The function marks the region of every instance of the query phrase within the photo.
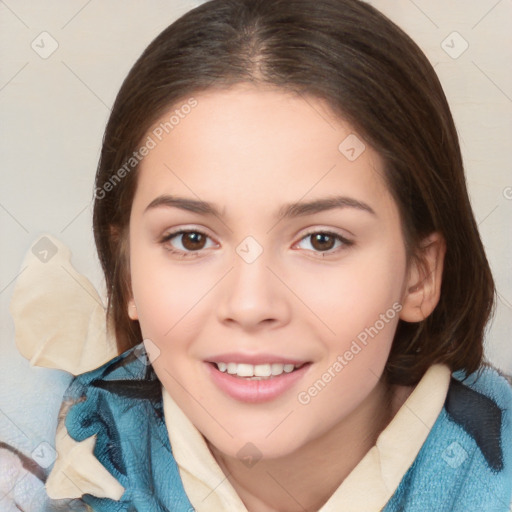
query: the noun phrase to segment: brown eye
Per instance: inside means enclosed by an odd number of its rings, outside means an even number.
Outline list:
[[[191,251],[198,250],[204,248],[206,238],[204,234],[197,232],[191,231],[189,232],[184,232],[182,235],[182,243],[184,248]]]
[[[181,230],[165,235],[160,241],[165,249],[181,258],[193,257],[201,255],[202,250],[215,245],[207,234],[197,230]],[[206,245],[210,242],[209,246]]]
[[[346,249],[354,244],[354,242],[334,232],[322,231],[317,231],[306,234],[299,243],[309,242],[309,247],[302,247],[313,253],[320,254],[323,256],[327,256],[336,254],[340,251]]]
[[[329,250],[333,248],[336,241],[335,237],[325,233],[316,233],[310,236],[312,241],[311,245],[316,249],[320,251],[325,251]]]

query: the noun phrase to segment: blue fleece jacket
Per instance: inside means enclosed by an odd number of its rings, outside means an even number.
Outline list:
[[[77,376],[66,391],[65,399],[74,402],[67,414],[65,424],[70,436],[78,442],[96,434],[95,456],[126,490],[119,502],[84,494],[83,500],[97,512],[190,512],[195,511],[185,492],[172,451],[164,419],[161,387],[141,343],[96,370]],[[453,374],[443,408],[413,464],[407,471],[383,512],[507,512],[511,511],[512,483],[512,388],[505,378],[492,368],[485,367],[464,379],[461,371]],[[371,493],[371,481],[367,490]]]

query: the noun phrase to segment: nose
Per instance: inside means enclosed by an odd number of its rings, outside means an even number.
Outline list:
[[[217,315],[220,322],[226,324],[235,325],[246,331],[253,331],[264,328],[279,328],[289,322],[291,310],[290,293],[282,280],[277,277],[280,273],[278,269],[266,255],[265,250],[255,261],[247,262],[236,253],[233,262],[233,268],[223,280],[217,307]]]

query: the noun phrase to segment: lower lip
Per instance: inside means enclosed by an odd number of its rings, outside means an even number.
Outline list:
[[[239,401],[250,403],[258,403],[272,400],[284,393],[296,384],[299,380],[303,378],[312,363],[307,363],[292,372],[279,375],[268,379],[256,380],[251,380],[231,375],[226,372],[222,372],[217,369],[216,365],[206,362],[207,369],[212,379],[219,389],[231,397]]]

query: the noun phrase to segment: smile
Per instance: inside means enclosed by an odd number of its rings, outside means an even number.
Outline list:
[[[253,403],[263,402],[273,400],[286,392],[302,379],[311,366],[310,362],[294,364],[288,363],[266,363],[253,365],[248,363],[226,362],[206,362],[206,367],[210,378],[219,390],[238,401]]]
[[[236,363],[232,362],[228,363],[220,362],[216,362],[217,369],[222,372],[253,380],[269,379],[273,377],[278,376],[284,373],[290,373],[299,368],[305,363],[295,365],[293,364],[272,363],[255,365],[244,363]]]

